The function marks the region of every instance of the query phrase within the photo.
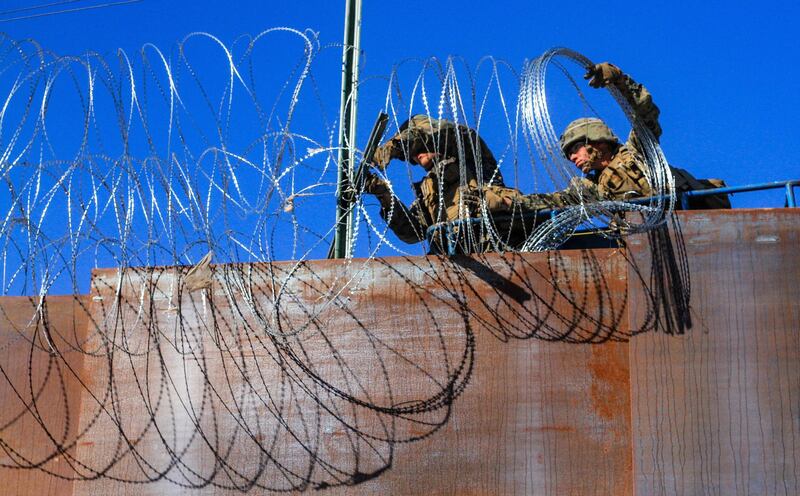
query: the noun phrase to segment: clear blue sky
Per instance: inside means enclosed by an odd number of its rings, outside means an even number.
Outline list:
[[[720,177],[732,185],[800,178],[800,160],[798,143],[800,110],[797,20],[800,16],[800,2],[761,2],[756,6],[743,2],[684,4],[680,2],[618,2],[603,10],[600,2],[472,2],[408,0],[402,3],[364,2],[362,44],[364,54],[362,76],[375,82],[364,91],[360,109],[360,147],[378,110],[383,108],[386,90],[384,77],[401,60],[456,55],[473,67],[487,54],[506,61],[518,72],[525,59],[535,58],[553,46],[570,47],[597,62],[610,60],[649,88],[661,110],[662,147],[669,162],[690,170],[698,177]],[[272,1],[202,2],[144,0],[138,3],[45,17],[0,22],[0,29],[14,39],[32,38],[59,55],[77,55],[94,50],[113,62],[119,47],[135,58],[144,44],[153,43],[168,52],[190,32],[207,31],[229,44],[277,25],[316,31],[323,45],[342,43],[344,2]],[[328,126],[336,120],[340,87],[339,48],[330,48],[314,70],[319,96],[326,110]],[[81,129],[68,119],[81,118],[80,108],[55,102],[49,113],[49,130],[57,129],[64,140]],[[740,195],[734,198],[734,206],[783,206],[781,191],[765,195]],[[322,233],[333,224],[333,200],[327,197],[312,207],[312,214]],[[324,140],[326,134],[312,124],[318,115],[302,109],[292,130]],[[80,0],[39,10],[0,14],[0,19],[97,4],[98,0]],[[196,68],[219,67],[219,54],[197,44]],[[42,0],[6,0],[0,8],[1,12],[49,2]],[[504,145],[488,128],[480,130],[498,156]],[[276,84],[287,79],[279,45],[275,66],[285,71],[276,75]],[[230,140],[245,143],[253,136],[233,131]],[[285,51],[293,54],[286,60],[297,61],[297,39]],[[113,260],[85,260],[78,264],[113,265]],[[114,119],[112,112],[99,104],[98,116]],[[188,261],[195,260],[205,252],[199,244]],[[391,173],[402,179],[405,169],[396,166]],[[411,253],[421,253],[421,247],[400,246]],[[231,249],[228,259],[247,259]],[[410,201],[410,191],[404,191],[400,197]],[[56,213],[51,213],[49,221],[59,223]],[[322,246],[311,257],[323,257]],[[510,94],[512,111],[517,94]],[[0,198],[0,211],[9,199]],[[298,257],[277,254],[278,259]],[[214,233],[224,239],[223,229]]]
[[[596,61],[611,60],[648,87],[662,110],[663,148],[669,161],[692,170],[699,177],[724,177],[731,185],[800,177],[798,146],[800,102],[798,91],[800,40],[797,33],[800,2],[588,2],[484,2],[407,0],[400,3],[364,2],[362,44],[365,54],[364,75],[388,74],[392,64],[408,57],[460,55],[473,64],[486,54],[501,58],[520,68],[524,59],[536,57],[551,46],[569,46]],[[0,23],[0,29],[15,38],[32,37],[59,54],[77,54],[89,50],[111,55],[118,46],[132,53],[148,41],[166,49],[192,31],[207,31],[229,43],[244,33],[254,34],[273,26],[285,26],[318,31],[323,42],[334,43],[342,40],[344,3],[333,1],[263,1],[201,2],[145,0],[139,3],[97,10]],[[41,0],[6,0],[2,10],[47,3]],[[329,82],[339,88],[339,74],[330,74]],[[54,8],[68,8],[92,4],[84,1]],[[363,108],[362,113],[372,120],[373,109]],[[735,204],[749,205],[742,197]]]

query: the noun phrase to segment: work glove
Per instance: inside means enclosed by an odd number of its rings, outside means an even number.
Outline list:
[[[470,189],[461,189],[460,196],[459,200],[464,206],[470,214],[480,212],[483,199],[478,191]]]
[[[391,159],[391,155],[389,147],[391,143],[387,143],[376,148],[373,157],[372,161],[373,165],[381,169],[385,169],[388,165]]]
[[[398,158],[397,144],[394,140],[391,140],[376,148],[376,149],[373,155],[372,163],[381,170],[385,169],[393,158]]]
[[[584,79],[589,80],[589,85],[594,88],[602,88],[614,83],[621,78],[623,73],[619,68],[612,64],[604,61],[603,63],[597,64],[590,68],[584,76]]]
[[[391,200],[391,191],[388,182],[374,174],[367,172],[364,182],[364,191],[377,197],[381,200],[387,199]]]
[[[503,192],[510,192],[512,191],[498,188],[485,188],[482,195],[480,191],[469,188],[461,190],[460,201],[466,205],[472,212],[480,212],[482,205],[485,205],[488,211],[494,213],[503,213],[511,211],[513,204],[513,199],[510,194],[503,195]]]

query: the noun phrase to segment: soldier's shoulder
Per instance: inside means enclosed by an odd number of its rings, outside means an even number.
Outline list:
[[[633,145],[627,143],[620,146],[614,156],[609,166],[621,166],[636,161],[640,161],[642,160],[641,156],[637,150]]]
[[[640,194],[649,194],[649,185],[644,174],[644,162],[640,155],[634,149],[627,146],[621,146],[609,165],[601,173],[598,179],[598,185],[601,189],[604,196],[611,197],[618,196],[620,192],[627,194],[631,192],[636,192]]]
[[[610,175],[613,173],[626,172],[632,169],[641,170],[644,168],[644,159],[638,151],[634,147],[627,145],[621,145],[607,167],[606,167],[601,174],[601,178],[604,175]]]

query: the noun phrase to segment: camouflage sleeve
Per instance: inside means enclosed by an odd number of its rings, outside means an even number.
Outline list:
[[[406,243],[413,244],[424,240],[428,226],[426,221],[420,210],[419,202],[415,200],[410,207],[406,207],[399,199],[393,196],[393,200],[385,201],[381,201],[382,206],[380,212],[381,217],[386,221],[389,227],[397,236],[401,240]]]
[[[407,149],[407,143],[404,139],[404,132],[395,134],[380,146],[376,150],[373,156],[374,163],[384,170],[387,166],[392,159],[405,159],[405,149]]]
[[[411,119],[411,123],[391,137],[376,151],[376,155],[384,157],[385,163],[392,159],[409,160],[409,158],[415,156],[420,153],[438,151],[434,149],[433,129],[432,124],[439,124],[436,120],[431,121],[429,117],[425,116],[415,116]]]
[[[619,90],[631,106],[636,116],[645,127],[650,130],[654,137],[658,140],[662,134],[662,130],[659,121],[660,110],[653,101],[651,93],[641,84],[633,80],[630,76],[624,74],[612,84]],[[632,129],[629,141],[635,144],[639,142]]]
[[[522,195],[518,203],[524,213],[543,210],[549,210],[561,208],[568,206],[600,200],[601,196],[597,186],[588,179],[581,177],[575,177],[570,182],[569,186],[565,189],[561,191],[551,193]]]

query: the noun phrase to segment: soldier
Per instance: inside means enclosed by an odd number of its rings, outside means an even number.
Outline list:
[[[432,225],[443,222],[478,217],[481,212],[476,200],[479,196],[476,191],[489,191],[488,196],[506,191],[521,196],[518,191],[505,187],[495,159],[485,142],[474,130],[447,120],[437,120],[425,115],[415,115],[400,126],[399,131],[375,151],[374,162],[377,167],[385,168],[392,159],[401,159],[422,167],[427,173],[422,180],[413,184],[416,199],[408,208],[392,194],[387,183],[375,175],[369,174],[365,181],[364,191],[376,196],[381,205],[381,215],[398,238],[407,243],[416,243],[425,239],[427,229]],[[487,239],[479,233],[459,225],[460,233],[470,232],[471,235],[460,237],[462,243],[470,246],[462,246],[461,251],[486,251]],[[432,241],[431,252],[442,252],[444,232],[438,232]]]
[[[653,193],[645,174],[645,162],[638,137],[632,129],[627,143],[622,144],[607,125],[602,120],[595,118],[579,118],[568,124],[558,142],[564,155],[586,175],[582,180],[574,180],[566,192],[567,205],[572,198],[579,196],[588,199],[621,200],[649,196]],[[613,85],[626,98],[638,120],[647,128],[656,140],[660,138],[662,131],[658,121],[660,111],[653,101],[649,91],[612,64],[606,62],[593,66],[585,76],[591,87],[598,88]],[[674,177],[676,191],[680,192],[724,186],[724,182],[717,180],[698,180],[685,170],[670,166]],[[731,208],[726,196],[696,198],[691,208]],[[527,200],[529,209],[535,201],[539,195],[529,195]]]

